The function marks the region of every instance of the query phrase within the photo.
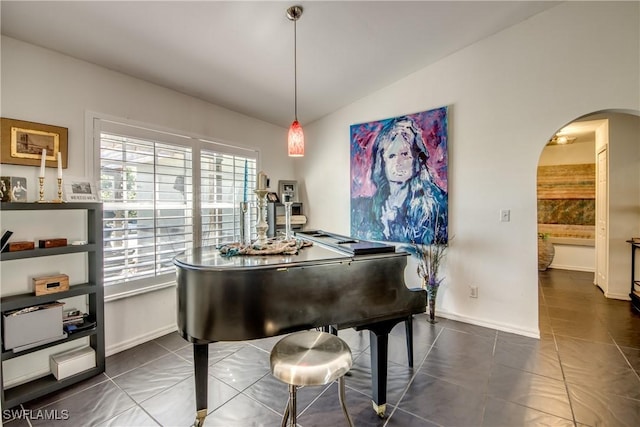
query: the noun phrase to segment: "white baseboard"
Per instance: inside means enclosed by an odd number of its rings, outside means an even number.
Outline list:
[[[583,267],[579,266],[567,265],[555,264],[553,263],[547,268],[558,269],[576,271],[588,272],[595,273],[595,269],[591,267]]]
[[[437,312],[437,316],[443,317],[449,319],[484,327],[490,328],[506,332],[538,339],[540,338],[540,333],[539,329],[528,329],[518,328],[511,325],[496,322],[492,322],[467,316],[460,315],[445,311],[439,310]]]
[[[606,292],[605,295],[607,298],[621,300],[630,301],[631,299],[628,293],[621,294],[617,293],[612,293]]]
[[[167,325],[163,327],[139,336],[132,338],[128,340],[107,346],[105,350],[106,357],[115,354],[165,335],[178,330],[176,323],[171,325]]]

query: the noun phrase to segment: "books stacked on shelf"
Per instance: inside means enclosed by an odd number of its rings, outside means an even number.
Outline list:
[[[96,327],[96,322],[93,317],[74,308],[74,309],[65,310],[63,314],[63,328],[66,333],[71,334],[83,331],[92,329]]]

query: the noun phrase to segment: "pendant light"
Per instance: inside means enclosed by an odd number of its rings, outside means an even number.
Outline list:
[[[300,157],[304,156],[304,135],[303,130],[297,118],[297,45],[296,22],[301,17],[303,10],[302,6],[292,6],[287,9],[287,16],[289,20],[293,21],[294,25],[294,120],[291,125],[288,132],[288,155],[291,157]]]

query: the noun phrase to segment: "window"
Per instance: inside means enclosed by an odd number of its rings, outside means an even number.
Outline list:
[[[96,132],[99,142],[100,186],[103,205],[104,265],[104,286],[131,283],[147,286],[174,278],[175,270],[172,260],[177,254],[193,247],[216,245],[240,240],[240,216],[239,201],[254,201],[257,152],[190,137],[145,129],[135,126],[96,119]],[[254,213],[251,222],[257,221]]]

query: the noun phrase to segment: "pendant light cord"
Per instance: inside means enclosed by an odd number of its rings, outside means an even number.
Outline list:
[[[297,18],[294,22],[294,116],[296,121],[298,120],[297,115],[297,30],[296,32]]]

